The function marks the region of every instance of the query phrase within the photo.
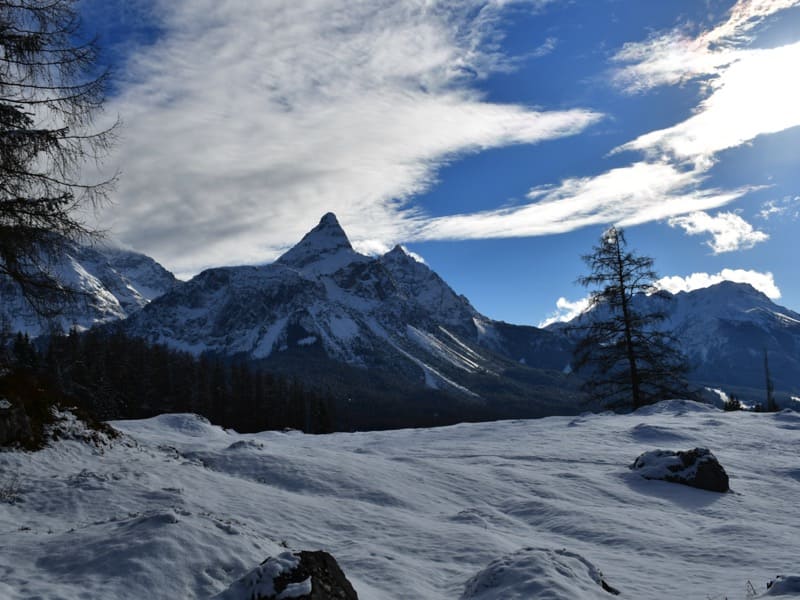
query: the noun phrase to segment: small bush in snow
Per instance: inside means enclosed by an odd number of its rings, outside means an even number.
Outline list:
[[[3,502],[12,504],[18,501],[20,489],[19,478],[18,474],[14,473],[5,481],[0,486],[0,502]]]

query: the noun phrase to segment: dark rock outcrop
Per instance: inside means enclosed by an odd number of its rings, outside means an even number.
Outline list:
[[[357,594],[332,555],[323,551],[303,551],[295,553],[286,552],[266,560],[258,567],[234,583],[230,588],[214,597],[214,600],[277,600],[281,598],[291,598],[295,600],[358,600]]]
[[[332,555],[323,551],[302,551],[297,554],[301,562],[293,571],[276,579],[276,588],[283,587],[283,583],[296,583],[311,578],[312,588],[310,595],[298,597],[302,600],[357,600],[357,594]]]
[[[646,479],[654,479],[677,483],[705,490],[723,493],[729,491],[729,477],[722,466],[712,452],[706,448],[696,448],[686,451],[654,450],[641,454],[630,467]]]

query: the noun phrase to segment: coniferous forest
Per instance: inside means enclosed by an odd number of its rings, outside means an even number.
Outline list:
[[[199,357],[118,333],[99,330],[53,337],[41,344],[32,342],[26,335],[17,334],[10,346],[8,361],[15,381],[32,382],[60,398],[62,404],[73,404],[100,420],[143,418],[170,412],[191,412],[205,416],[213,423],[242,432],[250,432],[290,428],[310,433],[325,433],[332,430],[332,402],[321,394],[309,389],[298,380],[270,372],[243,361],[204,356]]]

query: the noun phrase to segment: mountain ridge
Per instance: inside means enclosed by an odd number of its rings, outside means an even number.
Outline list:
[[[754,394],[752,390],[743,392],[754,397],[762,395],[765,384],[764,355],[766,351],[772,378],[777,389],[800,397],[800,313],[774,303],[765,294],[746,283],[723,281],[704,288],[676,293],[662,292],[656,295],[637,295],[634,299],[634,306],[643,311],[662,310],[666,317],[660,327],[671,332],[677,340],[680,349],[689,359],[691,380],[727,389],[750,388],[758,391]],[[594,308],[565,323],[551,324],[547,330],[566,332],[571,327],[580,326],[602,309]]]

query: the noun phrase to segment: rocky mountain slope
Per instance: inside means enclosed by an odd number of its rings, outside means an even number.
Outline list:
[[[380,385],[396,389],[436,390],[476,402],[506,394],[525,404],[535,403],[531,392],[538,389],[540,404],[556,402],[557,391],[575,387],[561,372],[569,362],[569,342],[548,331],[499,323],[478,313],[464,297],[455,293],[438,275],[398,247],[380,257],[366,257],[355,252],[335,216],[328,213],[299,243],[270,265],[208,269],[150,304],[125,322],[124,329],[130,334],[197,354],[208,352],[264,361],[275,368],[311,378],[325,379],[325,384],[337,388],[345,381],[361,380],[361,387]]]
[[[68,244],[65,251],[51,267],[52,272],[63,284],[81,293],[78,298],[65,307],[64,314],[49,320],[44,320],[33,311],[15,284],[8,278],[0,277],[0,321],[5,329],[14,332],[21,331],[34,337],[54,331],[67,331],[73,327],[84,329],[100,324],[124,319],[179,283],[173,275],[150,257],[130,251],[99,246],[90,247],[73,244]]]

